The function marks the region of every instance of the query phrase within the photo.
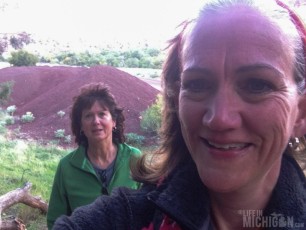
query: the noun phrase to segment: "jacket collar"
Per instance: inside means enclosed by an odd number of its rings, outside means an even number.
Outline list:
[[[196,166],[190,158],[189,162],[179,165],[177,170],[171,175],[155,190],[148,194],[148,199],[150,200],[158,206],[160,210],[179,223],[182,227],[190,229],[200,229],[204,223],[209,223],[210,219],[209,215],[210,203],[207,189],[202,183],[196,169]],[[270,200],[264,212],[264,215],[279,214],[284,216],[293,217],[295,223],[304,223],[306,220],[306,180],[302,171],[294,159],[286,154],[285,153],[282,161],[281,172],[277,183],[275,187]]]
[[[74,152],[69,160],[69,161],[73,166],[82,170],[88,172],[95,174],[95,171],[90,162],[86,156],[86,150],[84,146],[80,145]]]
[[[86,155],[86,148],[82,145],[80,145],[74,152],[71,157],[69,161],[73,166],[90,173],[96,174],[94,169],[92,165],[88,159]],[[117,147],[118,147],[115,165],[116,170],[121,164],[122,166],[122,162],[129,156],[130,152],[125,153],[124,148],[125,145],[123,144],[118,144]]]
[[[155,190],[148,194],[148,199],[157,205],[161,211],[168,215],[172,219],[177,221],[182,226],[188,226],[188,229],[200,229],[204,222],[209,220],[209,203],[208,194],[199,177],[195,166],[191,158],[187,163],[179,165],[177,170],[171,175]],[[193,205],[195,204],[208,204],[206,205]]]
[[[278,215],[287,218],[293,217],[294,222],[298,224],[302,223],[306,224],[306,178],[303,172],[295,160],[289,155],[285,153],[282,160],[282,165],[279,178],[274,190],[273,191],[271,198],[264,212],[264,216],[272,216]]]

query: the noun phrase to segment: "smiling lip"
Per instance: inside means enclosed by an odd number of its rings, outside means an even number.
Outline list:
[[[209,153],[215,157],[227,158],[231,158],[239,156],[244,154],[246,151],[251,145],[250,143],[234,142],[228,142],[224,143],[218,142],[213,141],[202,138],[201,138],[205,144],[208,148],[208,153]]]

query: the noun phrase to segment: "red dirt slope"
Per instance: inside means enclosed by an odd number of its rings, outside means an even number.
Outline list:
[[[20,131],[23,137],[39,140],[47,141],[55,139],[54,132],[59,129],[65,129],[65,135],[71,134],[69,114],[72,103],[72,98],[79,92],[79,88],[88,83],[95,82],[102,82],[108,85],[119,104],[123,107],[126,119],[126,133],[131,132],[141,134],[139,114],[155,101],[155,97],[160,92],[143,81],[127,73],[113,67],[105,66],[95,66],[90,68],[84,67],[57,67],[41,66],[39,67],[12,67],[0,69],[0,82],[10,81],[14,81],[13,92],[10,100],[5,106],[15,105],[17,109],[14,115],[19,118],[28,111],[32,112],[36,118],[33,122],[24,124],[18,121],[9,128],[14,129],[20,126]],[[56,113],[61,110],[65,112],[65,116],[61,119]]]

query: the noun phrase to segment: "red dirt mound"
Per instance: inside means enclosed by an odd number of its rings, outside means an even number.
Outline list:
[[[12,67],[0,69],[0,82],[14,81],[13,90],[10,101],[4,106],[16,105],[17,109],[13,116],[19,118],[28,111],[33,113],[35,120],[30,123],[22,123],[18,121],[13,125],[9,126],[11,130],[20,127],[21,136],[32,139],[46,141],[55,140],[54,131],[61,129],[65,129],[65,135],[71,135],[69,115],[72,103],[72,98],[78,94],[80,87],[86,84],[94,82],[102,82],[108,85],[120,106],[124,107],[124,112],[126,119],[126,134],[131,132],[143,135],[140,128],[140,113],[153,103],[159,91],[143,81],[127,73],[110,66],[95,66],[90,68],[84,67],[57,67],[42,66],[38,67]],[[64,111],[65,115],[61,119],[57,112]]]

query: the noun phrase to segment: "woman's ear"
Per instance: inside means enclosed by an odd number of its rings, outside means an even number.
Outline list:
[[[299,109],[297,118],[295,123],[293,136],[296,137],[300,137],[305,135],[306,133],[306,94],[304,94],[299,98],[298,109]]]

